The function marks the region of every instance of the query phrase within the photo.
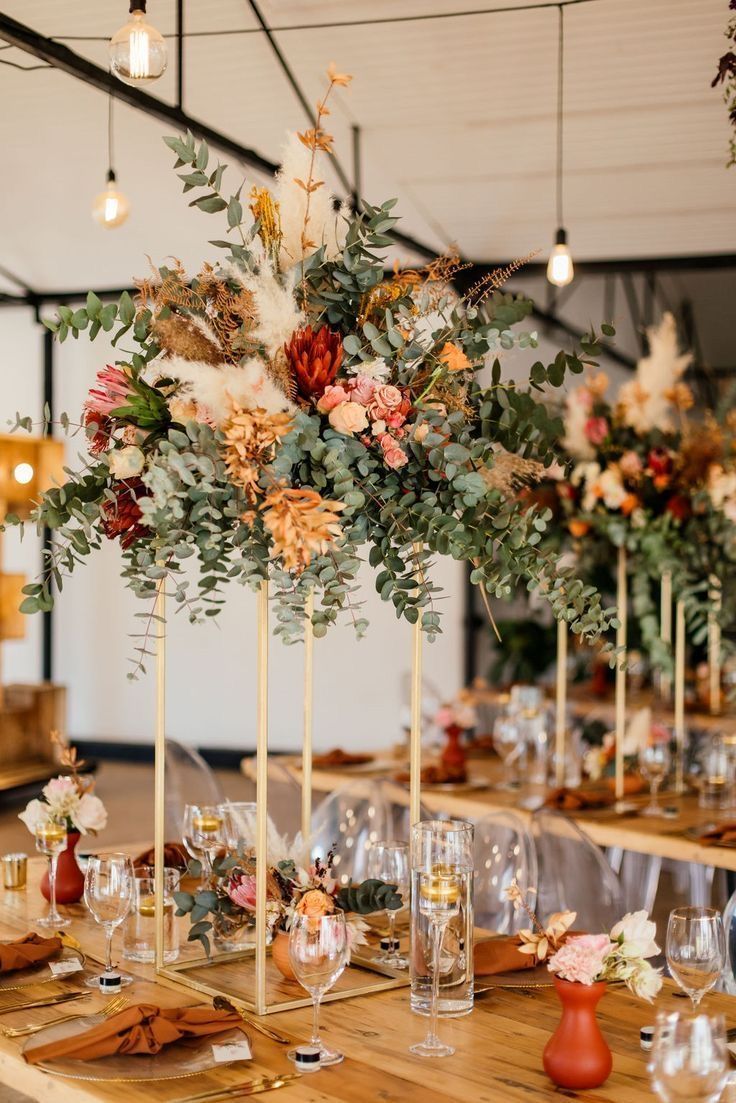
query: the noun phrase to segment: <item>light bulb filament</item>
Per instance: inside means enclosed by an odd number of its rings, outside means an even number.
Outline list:
[[[135,79],[144,79],[150,76],[150,41],[147,29],[136,29],[130,32],[130,78]]]

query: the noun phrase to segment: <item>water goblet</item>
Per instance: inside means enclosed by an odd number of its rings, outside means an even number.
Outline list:
[[[657,799],[658,791],[670,768],[671,758],[669,747],[666,742],[651,742],[640,748],[638,755],[639,770],[643,778],[648,782],[650,789],[650,799],[646,807],[642,809],[641,815],[654,816],[661,816],[661,811]]]
[[[437,1034],[438,1017],[439,984],[442,967],[441,960],[442,943],[449,921],[458,914],[461,891],[461,879],[451,867],[437,864],[431,873],[423,873],[419,879],[419,910],[429,921],[429,955],[432,980],[428,1030],[424,1040],[410,1047],[410,1052],[423,1057],[437,1057],[450,1056],[455,1052],[454,1048],[441,1042]]]
[[[313,917],[298,914],[294,917],[289,934],[289,957],[295,975],[300,984],[307,990],[313,1000],[313,1026],[310,1045],[319,1049],[321,1066],[336,1065],[343,1060],[344,1054],[326,1047],[319,1036],[319,1010],[322,997],[334,984],[345,969],[349,954],[346,920],[343,911],[328,915]],[[286,1054],[292,1061],[296,1060],[296,1049]]]
[[[47,915],[35,920],[36,924],[42,927],[56,929],[67,928],[72,920],[61,915],[58,911],[56,903],[56,879],[58,859],[67,844],[67,830],[66,823],[50,816],[36,824],[35,831],[35,840],[36,850],[48,858],[49,889],[50,893],[50,907]]]
[[[503,763],[503,779],[493,787],[499,790],[515,790],[519,788],[519,782],[517,778],[517,766],[524,750],[524,745],[518,725],[515,719],[509,716],[498,716],[494,722],[493,729],[493,746]]]
[[[409,847],[407,843],[396,841],[380,841],[373,844],[368,856],[368,868],[369,876],[395,885],[405,905],[408,899],[409,883]],[[399,952],[398,942],[395,937],[396,909],[385,909],[389,928],[389,948],[377,957],[376,961],[394,968],[403,969],[408,967],[408,959]]]
[[[102,989],[117,987],[118,983],[124,986],[130,984],[133,978],[126,974],[119,974],[112,964],[112,942],[114,931],[126,919],[135,895],[135,874],[130,856],[120,853],[92,855],[88,861],[85,877],[84,899],[87,907],[94,918],[104,929],[106,937],[105,966],[104,973],[87,979],[86,985]]]
[[[673,1013],[669,1014],[660,1013],[655,1031],[651,1059],[648,1067],[654,1089],[663,1103],[717,1103],[728,1078],[728,1059],[725,1028],[722,1016],[711,1018],[702,1014],[692,1018]]]
[[[220,807],[211,805],[186,804],[183,823],[183,842],[190,855],[202,864],[202,884],[206,886],[211,876],[213,862],[219,851],[226,843],[225,818]]]
[[[666,939],[666,958],[670,973],[677,983],[690,997],[695,1012],[705,993],[714,987],[721,975],[725,961],[725,938],[722,915],[716,908],[691,906],[673,909],[670,913]]]

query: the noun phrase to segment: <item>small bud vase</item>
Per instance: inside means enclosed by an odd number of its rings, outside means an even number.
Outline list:
[[[555,1032],[546,1044],[543,1054],[543,1068],[555,1085],[568,1090],[581,1091],[597,1088],[607,1080],[612,1070],[612,1054],[600,1030],[596,1017],[596,1007],[606,991],[607,984],[603,981],[587,985],[554,977],[554,983],[562,1008],[562,1018]]]
[[[66,849],[59,855],[57,866],[56,885],[56,903],[65,905],[79,902],[82,898],[84,891],[84,875],[77,862],[75,850],[80,838],[80,832],[68,832]],[[50,900],[48,869],[41,880],[40,889],[42,894],[46,900]]]

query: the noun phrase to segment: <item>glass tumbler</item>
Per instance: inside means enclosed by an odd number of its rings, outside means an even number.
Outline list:
[[[410,953],[411,1009],[420,1014],[429,1015],[432,996],[432,939],[431,920],[426,908],[422,908],[422,886],[427,884],[427,878],[452,878],[459,886],[458,905],[444,927],[439,957],[438,1015],[443,1016],[462,1016],[473,1009],[473,847],[474,829],[472,824],[461,820],[426,820],[413,825],[411,833],[411,945]]]
[[[155,884],[154,869],[148,865],[135,869],[134,892],[130,910],[124,922],[123,935],[123,957],[127,960],[150,963],[155,960],[156,928]],[[166,867],[164,871],[164,963],[176,962],[179,954],[179,939],[175,916],[175,903],[172,895],[178,888],[181,875],[179,870]]]

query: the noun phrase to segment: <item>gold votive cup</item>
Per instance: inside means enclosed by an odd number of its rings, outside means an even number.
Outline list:
[[[4,889],[18,890],[26,887],[27,877],[27,868],[28,856],[24,853],[10,853],[2,856],[3,878]]]

